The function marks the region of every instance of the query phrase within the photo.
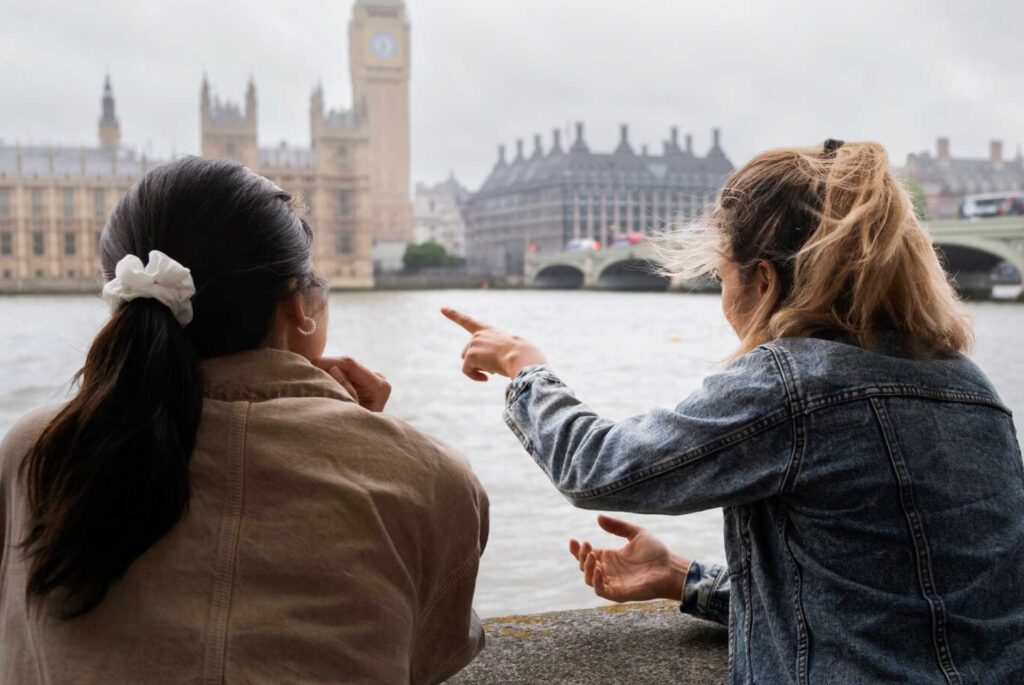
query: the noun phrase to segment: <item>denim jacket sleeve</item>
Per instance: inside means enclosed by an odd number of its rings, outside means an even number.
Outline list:
[[[579,508],[655,513],[677,514],[745,503],[780,493],[794,450],[790,392],[771,349],[760,347],[737,360],[728,369],[705,379],[704,385],[672,410],[659,409],[618,422],[601,418],[579,401],[547,366],[534,366],[523,369],[508,387],[504,420],[563,495]]]
[[[680,610],[685,613],[722,624],[727,625],[729,620],[730,578],[727,567],[716,564],[706,564],[693,559],[684,584],[684,590]]]

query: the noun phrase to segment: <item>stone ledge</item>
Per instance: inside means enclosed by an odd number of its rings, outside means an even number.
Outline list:
[[[727,632],[725,627],[680,613],[676,602],[660,601],[607,606],[595,609],[506,617],[486,620],[487,647],[473,663],[447,682],[460,685],[468,684],[617,683],[687,683],[696,685],[725,683],[728,677]]]

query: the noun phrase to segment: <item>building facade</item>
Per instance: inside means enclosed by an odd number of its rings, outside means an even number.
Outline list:
[[[314,231],[313,257],[319,271],[333,288],[370,288],[373,283],[372,243],[367,134],[355,110],[325,110],[322,89],[317,86],[310,99],[310,147],[292,147],[283,142],[275,147],[259,147],[257,132],[257,93],[252,81],[247,87],[244,107],[212,97],[209,84],[204,78],[200,94],[201,148],[203,157],[235,159],[288,191],[305,209],[306,218]]]
[[[369,187],[369,229],[377,243],[409,243],[413,237],[412,207],[410,200],[410,111],[409,88],[411,63],[410,32],[403,0],[357,0],[349,27],[350,74],[352,87],[352,98],[359,122],[366,135]]]
[[[310,99],[310,147],[259,147],[257,87],[250,80],[242,106],[215,97],[205,76],[200,91],[201,154],[206,157],[235,159],[281,186],[304,204],[315,237],[314,258],[318,269],[334,288],[372,287],[375,245],[389,246],[413,240],[412,204],[409,195],[409,107],[410,31],[402,0],[356,0],[349,27],[353,107],[325,110],[323,89],[317,86]],[[96,147],[16,146],[0,144],[0,291],[94,291],[101,282],[96,240],[119,197],[146,172],[167,160],[150,159],[123,145],[109,77],[104,86]]]
[[[458,182],[453,175],[444,181],[431,186],[417,182],[414,195],[414,207],[415,243],[420,244],[431,241],[442,245],[449,254],[461,257],[466,257],[465,242],[465,223],[463,217],[463,208],[470,196],[469,191]]]
[[[120,197],[137,179],[164,161],[148,158],[120,145],[120,130],[109,76],[104,84],[97,147],[75,147],[0,145],[0,291],[95,291],[101,282],[98,249],[99,237],[109,214]]]
[[[574,142],[564,150],[559,129],[554,130],[551,146],[545,151],[540,135],[535,136],[532,153],[525,152],[522,140],[517,141],[515,158],[508,162],[504,146],[499,146],[498,161],[481,187],[465,204],[467,262],[470,268],[498,276],[521,276],[526,251],[563,251],[573,240],[592,240],[608,246],[617,235],[629,233],[655,234],[673,222],[699,215],[710,205],[733,167],[721,147],[719,129],[713,129],[711,149],[702,157],[694,153],[692,136],[687,134],[684,147],[680,145],[677,127],[672,127],[669,139],[663,142],[661,154],[651,154],[645,145],[637,152],[629,142],[627,125],[621,127],[619,145],[610,153],[592,152],[585,141],[583,123],[577,123]]]
[[[941,137],[937,139],[935,155],[927,151],[909,154],[901,175],[920,184],[926,198],[930,217],[935,219],[954,218],[958,216],[961,203],[965,195],[1011,191],[1024,191],[1024,157],[1019,149],[1013,159],[1004,158],[1002,141],[991,140],[988,158],[956,158],[951,156],[949,138]]]

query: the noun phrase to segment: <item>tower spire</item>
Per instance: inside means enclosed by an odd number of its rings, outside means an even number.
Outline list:
[[[247,122],[251,125],[255,125],[257,108],[257,99],[255,83],[252,76],[250,75],[247,86],[246,93],[246,99],[245,114]]]
[[[115,149],[119,146],[120,138],[119,123],[116,116],[115,102],[109,72],[105,77],[102,100],[102,112],[99,124],[99,138],[100,146],[105,149]]]

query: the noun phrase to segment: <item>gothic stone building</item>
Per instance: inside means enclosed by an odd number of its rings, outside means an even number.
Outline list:
[[[314,258],[318,268],[334,287],[372,287],[374,246],[412,241],[413,223],[409,187],[409,102],[410,38],[403,0],[356,0],[349,28],[349,43],[353,109],[325,111],[322,91],[319,87],[312,93],[310,109],[311,147],[259,147],[257,139],[257,98],[254,83],[249,83],[244,107],[212,97],[205,77],[200,94],[201,153],[205,156],[236,159],[275,182],[305,204],[315,237]],[[48,147],[0,146],[0,290],[95,290],[100,282],[97,237],[115,203],[125,190],[162,160],[151,160],[122,145],[109,78],[104,90],[98,147]]]
[[[1019,150],[1013,159],[1004,159],[1002,141],[991,140],[988,158],[955,158],[950,155],[950,139],[942,137],[937,140],[936,152],[934,156],[928,151],[908,155],[902,174],[920,184],[927,200],[929,216],[938,219],[958,217],[960,204],[966,195],[1009,191],[1024,191],[1024,158]]]
[[[526,250],[560,251],[572,240],[595,240],[608,246],[616,235],[635,232],[647,234],[657,233],[675,221],[700,215],[711,202],[733,167],[720,146],[719,130],[714,129],[712,146],[704,157],[694,153],[692,135],[686,135],[685,147],[679,145],[678,129],[674,127],[660,154],[650,154],[645,145],[637,153],[628,140],[628,127],[622,125],[619,146],[611,153],[592,152],[584,139],[583,124],[577,123],[575,139],[567,151],[562,148],[560,130],[554,130],[551,148],[544,151],[540,135],[535,136],[534,149],[527,157],[520,139],[513,160],[506,161],[504,146],[499,146],[499,160],[481,187],[468,201],[465,208],[467,259],[472,269],[498,276],[521,276]]]
[[[14,146],[0,144],[0,292],[31,290],[95,291],[100,281],[98,240],[108,215],[119,198],[136,180],[162,161],[150,159],[120,145],[120,131],[111,84],[108,77],[103,90],[98,147]]]

